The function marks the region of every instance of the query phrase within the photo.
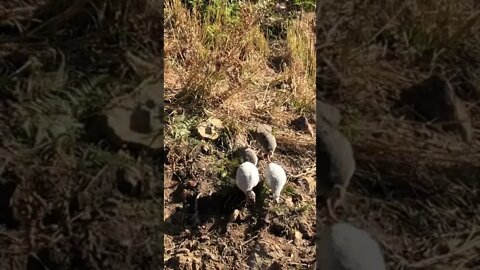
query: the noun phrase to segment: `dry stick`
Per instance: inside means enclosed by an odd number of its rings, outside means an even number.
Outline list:
[[[250,239],[241,244],[240,247],[242,247],[255,239],[259,237],[259,234],[256,235]]]
[[[33,252],[29,254],[36,259],[44,268],[45,269],[50,270],[50,268],[38,257],[36,253]]]
[[[357,52],[352,55],[351,58],[355,58],[356,57],[373,41],[381,34],[384,32],[391,23],[392,22],[402,13],[407,6],[405,2],[404,3],[402,6],[395,15],[391,17],[387,23],[380,29],[366,42],[357,50]]]
[[[321,55],[322,59],[327,65],[334,73],[340,81],[340,82],[344,83],[345,81],[345,79],[338,69],[334,66],[332,62],[329,60],[323,55]]]
[[[402,256],[395,253],[393,248],[383,240],[379,240],[379,241],[384,248],[385,249],[390,253],[389,255],[393,258],[397,260],[397,263],[399,263],[402,265],[406,265],[408,264],[408,260],[407,260]]]
[[[8,233],[2,232],[0,232],[0,236],[1,235],[5,236],[11,239],[17,241],[15,242],[20,242],[22,241],[18,238]]]
[[[475,239],[469,242],[466,242],[463,246],[449,252],[445,254],[434,256],[430,258],[419,261],[420,262],[413,263],[407,266],[414,268],[421,268],[433,265],[439,261],[450,258],[451,257],[468,251],[474,248],[479,247],[480,247],[480,237],[477,239]]]
[[[60,24],[73,17],[76,13],[80,12],[83,7],[90,1],[86,0],[79,0],[81,1],[76,1],[69,7],[63,11],[63,12],[56,16],[43,23],[37,27],[27,33],[26,36],[31,36],[40,31],[52,25],[56,25]]]
[[[381,34],[385,31],[390,24],[392,22],[400,15],[407,6],[405,2],[404,3],[398,12],[393,16],[390,19],[373,37],[369,39],[369,40],[365,45],[364,43],[364,47],[371,43],[373,41]]]

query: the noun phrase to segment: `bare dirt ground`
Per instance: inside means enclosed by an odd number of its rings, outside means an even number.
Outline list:
[[[346,206],[340,214],[341,218],[371,232],[381,243],[386,255],[389,269],[480,269],[480,177],[480,139],[478,129],[480,125],[480,110],[478,106],[480,85],[480,23],[478,1],[349,1],[341,4],[336,1],[317,1],[317,57],[318,61],[317,94],[340,108],[343,114],[342,129],[352,140],[357,162],[357,170],[352,181]],[[465,104],[471,121],[471,141],[465,141],[459,132],[440,128],[440,121],[432,119],[424,120],[394,113],[402,91],[418,84],[433,74],[446,78],[456,93]],[[422,99],[423,104],[441,103],[433,97]],[[433,87],[437,94],[441,90],[439,84],[424,85],[419,88]]]
[[[167,149],[164,198],[166,227],[165,244],[166,269],[267,269],[280,269],[305,269],[315,258],[314,234],[315,230],[315,140],[308,132],[296,131],[289,122],[303,114],[313,121],[315,105],[314,9],[307,5],[286,7],[290,12],[275,9],[274,1],[251,3],[214,5],[192,11],[178,1],[166,1],[165,20],[165,102],[167,117],[165,131],[165,142]],[[235,150],[251,143],[250,131],[260,123],[271,125],[278,144],[274,161],[284,166],[289,176],[282,203],[277,206],[273,204],[270,191],[261,183],[256,187],[257,204],[249,209],[241,203],[245,196],[232,182],[238,163],[233,157]],[[196,131],[198,125],[211,117],[222,120],[224,128],[216,140],[203,139]],[[258,166],[263,181],[266,160],[260,160]],[[235,209],[241,210],[238,219],[231,222],[230,217]]]
[[[86,141],[84,125],[89,116],[102,110],[113,98],[130,92],[149,76],[132,67],[125,57],[126,52],[144,57],[155,64],[155,57],[161,58],[162,31],[161,8],[156,1],[3,1],[0,5],[0,246],[0,269],[160,269],[163,255],[163,239],[159,229],[163,216],[161,170],[145,157],[140,162],[128,147],[120,152],[106,141]],[[138,172],[137,184],[127,185],[125,179],[130,178],[125,171]]]

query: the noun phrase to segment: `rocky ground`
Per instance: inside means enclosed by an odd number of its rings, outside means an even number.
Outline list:
[[[165,237],[165,255],[166,269],[282,269],[304,269],[315,260],[314,234],[315,230],[315,140],[307,130],[297,130],[291,121],[303,115],[313,123],[315,110],[314,21],[314,13],[310,6],[288,6],[286,11],[272,1],[209,7],[220,12],[212,16],[206,7],[204,14],[191,12],[178,1],[166,1],[165,53],[165,93],[167,120],[165,131],[167,152],[164,199],[167,231]],[[256,187],[257,203],[253,208],[243,207],[244,194],[232,183],[238,164],[234,153],[243,146],[254,145],[249,132],[261,123],[271,125],[278,144],[274,160],[285,168],[289,176],[280,205],[273,204],[270,191],[262,182]],[[213,118],[221,120],[222,125],[217,138],[198,130],[202,123]],[[262,181],[267,160],[260,160],[258,165]]]

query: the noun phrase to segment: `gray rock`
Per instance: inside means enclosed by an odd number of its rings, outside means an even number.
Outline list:
[[[129,94],[112,100],[106,109],[91,119],[87,127],[87,134],[91,137],[105,137],[114,145],[118,147],[125,145],[133,148],[140,147],[146,148],[156,152],[161,152],[163,148],[163,125],[162,121],[163,113],[162,81],[147,81],[139,86],[136,90]]]

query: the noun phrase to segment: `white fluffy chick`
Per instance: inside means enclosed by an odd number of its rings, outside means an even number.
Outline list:
[[[265,170],[266,180],[265,182],[268,187],[272,190],[273,198],[276,203],[279,203],[281,191],[282,191],[286,183],[287,179],[286,173],[284,169],[279,165],[275,163],[272,162],[267,165]]]
[[[326,228],[321,234],[317,252],[318,255],[316,264],[318,269],[325,270],[386,270],[384,258],[378,242],[373,239],[369,233],[354,226],[347,223],[338,223]]]
[[[252,163],[247,161],[241,164],[238,168],[236,172],[236,184],[239,189],[243,191],[246,195],[247,204],[251,203],[255,203],[255,198],[256,196],[253,190],[254,187],[258,185],[259,181],[259,173],[257,167]]]

